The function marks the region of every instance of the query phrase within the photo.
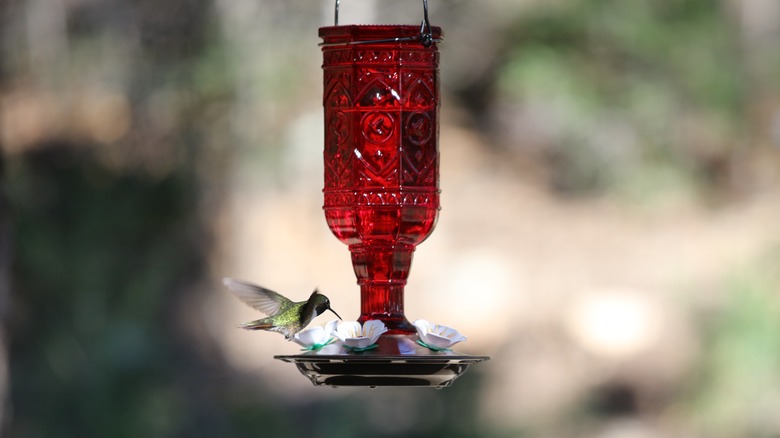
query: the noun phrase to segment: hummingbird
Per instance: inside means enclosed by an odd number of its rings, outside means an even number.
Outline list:
[[[329,299],[315,289],[307,301],[294,302],[278,293],[246,281],[230,278],[224,278],[223,283],[243,302],[253,308],[268,315],[268,317],[241,324],[239,327],[249,330],[264,330],[281,333],[289,341],[297,333],[303,329],[317,316],[328,310],[332,312],[340,319],[342,318],[331,308]]]

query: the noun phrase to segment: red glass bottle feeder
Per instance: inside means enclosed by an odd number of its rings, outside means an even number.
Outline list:
[[[404,314],[404,291],[416,246],[423,242],[434,230],[439,210],[439,43],[442,37],[441,29],[429,25],[427,0],[423,0],[424,18],[421,25],[338,25],[338,0],[336,1],[336,25],[319,28],[323,54],[324,90],[324,211],[328,226],[335,236],[348,246],[361,294],[360,322],[379,319],[389,328],[378,340],[379,348],[356,355],[327,355],[315,352],[277,358],[296,363],[301,371],[316,384],[342,385],[447,386],[472,363],[488,359],[483,356],[467,356],[449,351],[433,352],[416,344],[416,331]]]
[[[421,30],[416,26],[338,26],[319,29],[324,41],[325,172],[324,209],[328,225],[337,238],[349,246],[353,265],[361,290],[361,322],[372,319],[381,319],[392,333],[415,333],[414,329],[404,316],[403,295],[415,247],[429,236],[434,228],[439,208],[438,169],[439,165],[438,140],[438,51],[434,43],[426,47],[418,39]],[[434,28],[432,38],[440,39],[440,29]],[[354,42],[375,41],[362,45]]]

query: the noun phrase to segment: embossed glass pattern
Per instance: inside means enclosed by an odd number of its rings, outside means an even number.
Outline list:
[[[439,163],[438,140],[439,92],[438,69],[439,53],[435,43],[426,48],[420,41],[391,41],[395,38],[419,36],[420,27],[391,25],[371,26],[353,26],[320,27],[319,34],[324,43],[323,51],[325,134],[324,161],[324,210],[328,226],[337,238],[349,246],[354,270],[361,289],[361,322],[372,319],[381,319],[392,333],[414,333],[415,329],[404,316],[403,297],[415,247],[427,238],[434,229],[439,209]],[[432,27],[433,39],[441,38],[441,28]]]

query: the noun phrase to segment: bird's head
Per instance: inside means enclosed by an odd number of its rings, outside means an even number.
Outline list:
[[[331,308],[329,299],[324,295],[315,290],[310,298],[314,305],[315,311],[318,316],[324,312],[324,311],[329,310],[332,312],[341,320],[342,318]]]

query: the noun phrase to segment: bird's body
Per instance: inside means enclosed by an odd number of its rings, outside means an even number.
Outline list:
[[[251,307],[268,315],[268,317],[241,324],[239,327],[250,330],[263,330],[281,333],[288,341],[297,333],[303,329],[317,316],[329,309],[340,319],[339,315],[331,309],[329,300],[326,296],[319,293],[316,288],[307,301],[294,302],[275,292],[257,285],[242,280],[226,278],[222,281],[239,299]]]

